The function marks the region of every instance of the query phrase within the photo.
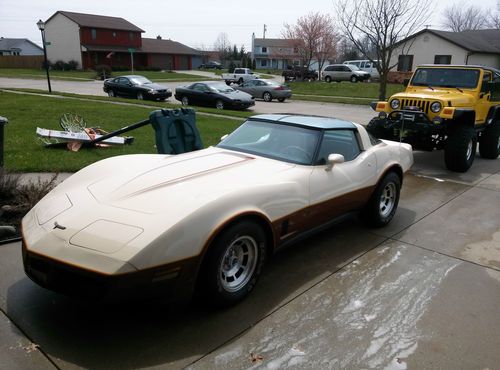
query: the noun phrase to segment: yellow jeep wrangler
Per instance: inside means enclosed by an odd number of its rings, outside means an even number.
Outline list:
[[[473,163],[478,141],[481,158],[496,159],[500,153],[500,70],[488,67],[469,65],[420,65],[414,72],[410,80],[405,82],[406,88],[404,92],[395,94],[386,102],[372,102],[371,107],[380,114],[371,120],[367,127],[368,131],[377,138],[401,141],[411,144],[414,149],[429,151],[443,149],[446,167],[450,170],[458,172],[466,172]]]

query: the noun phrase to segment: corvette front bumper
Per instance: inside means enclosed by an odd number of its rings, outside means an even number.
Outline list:
[[[56,292],[75,297],[104,302],[112,302],[158,296],[175,301],[188,299],[192,294],[194,288],[195,276],[199,261],[195,258],[127,273],[108,275],[76,266],[30,251],[23,239],[22,248],[22,253],[24,269],[28,277],[40,286]]]

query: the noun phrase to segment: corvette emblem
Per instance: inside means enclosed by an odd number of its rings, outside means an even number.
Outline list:
[[[53,229],[59,229],[64,230],[67,228],[63,226],[58,224],[57,222],[58,221],[54,222],[54,226]]]

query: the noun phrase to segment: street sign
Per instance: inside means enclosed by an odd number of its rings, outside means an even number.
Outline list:
[[[134,48],[128,48],[128,50],[131,54],[132,53],[136,51]]]
[[[48,42],[45,42],[46,47],[47,46],[51,45],[51,42],[47,41]]]

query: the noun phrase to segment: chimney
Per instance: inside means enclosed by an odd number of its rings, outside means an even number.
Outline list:
[[[163,39],[162,38],[161,35],[157,35],[156,39],[159,40]]]

